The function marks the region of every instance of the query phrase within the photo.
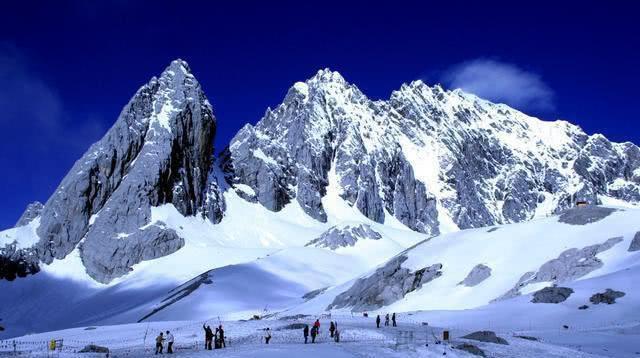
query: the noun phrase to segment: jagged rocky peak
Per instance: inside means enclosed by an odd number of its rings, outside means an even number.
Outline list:
[[[33,249],[41,262],[50,263],[55,259],[62,259],[75,249],[79,248],[82,260],[89,275],[100,282],[107,282],[128,272],[133,264],[172,253],[184,245],[184,240],[161,222],[151,222],[151,207],[171,203],[183,215],[206,214],[214,223],[220,220],[224,206],[213,171],[213,141],[217,124],[211,106],[185,60],[175,60],[157,77],[153,78],[136,92],[106,135],[91,147],[73,167],[41,210],[37,232],[40,239]]]
[[[580,128],[565,121],[546,122],[526,115],[503,104],[495,104],[459,90],[446,90],[439,85],[430,86],[419,80],[403,85],[385,101],[372,101],[335,71],[322,70],[305,82],[295,83],[285,96],[283,102],[265,115],[255,126],[246,126],[232,140],[224,156],[224,166],[229,181],[234,185],[241,184],[251,189],[251,199],[276,212],[295,200],[309,216],[326,222],[326,213],[322,201],[330,184],[348,204],[357,207],[367,218],[383,223],[388,214],[394,216],[411,229],[431,234],[446,230],[477,227],[521,221],[557,213],[583,200],[595,204],[604,196],[636,203],[640,201],[640,159],[638,147],[630,143],[616,144],[599,135],[588,136]]]
[[[277,211],[295,199],[307,214],[321,221],[327,221],[322,201],[329,183],[331,170],[335,172],[334,179],[341,192],[340,196],[350,204],[354,205],[368,217],[380,223],[384,222],[385,212],[396,216],[411,228],[430,233],[437,232],[433,198],[422,183],[415,179],[413,171],[397,143],[393,143],[392,136],[385,127],[384,105],[371,101],[356,87],[347,83],[337,72],[322,70],[306,82],[294,84],[285,97],[284,102],[266,114],[256,126],[246,126],[233,138],[226,154],[224,166],[232,183],[248,185],[255,193],[255,199],[269,209]]]

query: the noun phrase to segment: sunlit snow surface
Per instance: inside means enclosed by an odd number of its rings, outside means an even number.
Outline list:
[[[431,238],[411,231],[388,215],[384,225],[370,221],[339,198],[339,191],[331,181],[323,201],[328,217],[328,223],[320,223],[307,216],[295,201],[277,213],[239,198],[232,189],[225,192],[228,208],[227,217],[217,226],[200,217],[182,217],[171,204],[152,209],[152,223],[162,222],[185,238],[185,246],[174,254],[136,265],[130,274],[107,285],[97,284],[85,274],[77,249],[64,260],[56,260],[39,274],[11,282],[0,281],[0,314],[7,329],[2,337],[74,327],[135,322],[163,305],[171,295],[168,291],[208,271],[212,284],[203,284],[181,299],[159,310],[147,319],[152,329],[176,329],[183,355],[192,356],[209,354],[192,348],[200,335],[201,320],[224,320],[233,345],[224,356],[279,356],[302,352],[308,356],[429,356],[442,355],[441,346],[425,349],[420,341],[396,348],[397,333],[367,328],[373,322],[352,318],[350,310],[336,310],[331,313],[344,323],[344,335],[352,334],[352,341],[339,346],[325,341],[322,345],[301,348],[296,342],[300,332],[274,334],[274,344],[266,350],[259,342],[257,327],[285,325],[278,317],[303,313],[313,317],[323,314],[336,295],[348,289],[358,277],[365,277],[398,253],[408,249],[403,267],[413,270],[437,263],[443,263],[443,275],[387,307],[369,315],[396,311],[417,337],[424,322],[459,333],[483,329],[495,330],[512,343],[506,347],[483,343],[478,345],[493,356],[590,356],[580,350],[607,356],[633,356],[635,348],[624,342],[637,339],[640,285],[639,253],[626,251],[636,232],[640,230],[640,210],[625,207],[614,201],[607,203],[620,209],[599,221],[585,225],[560,224],[557,217],[540,218],[530,222],[454,232]],[[565,284],[576,292],[562,304],[531,304],[531,294],[545,283],[525,286],[520,297],[489,304],[514,286],[524,272],[535,270],[567,249],[587,247],[622,235],[623,241],[596,255],[605,265],[578,280]],[[105,344],[135,355],[144,351],[140,342],[148,324],[143,323],[86,331],[82,329],[19,338],[26,342],[61,337]],[[383,236],[381,240],[360,240],[353,246],[333,250],[304,245],[331,227],[366,223]],[[474,288],[459,285],[472,268],[479,263],[492,267],[492,275]],[[590,305],[589,297],[608,288],[624,291],[626,295],[613,305]],[[541,338],[544,342],[530,342],[510,337],[516,332]],[[265,314],[273,315],[271,320],[244,323],[235,321]],[[38,225],[35,221],[22,229],[26,241]],[[324,292],[306,302],[302,296],[311,291],[326,288]],[[0,237],[13,238],[17,229],[0,232]],[[450,351],[448,356],[466,356],[458,351]],[[586,310],[576,309],[584,303],[592,306]]]

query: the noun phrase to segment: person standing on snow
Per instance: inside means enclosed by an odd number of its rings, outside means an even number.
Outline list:
[[[219,325],[218,329],[219,335],[220,347],[222,348],[226,348],[225,337],[224,331],[222,325]]]
[[[380,328],[380,324],[381,320],[380,315],[377,315],[376,322],[377,329],[378,328]]]
[[[312,343],[315,343],[315,340],[318,333],[318,329],[315,323],[311,330],[311,333]]]
[[[338,330],[338,326],[336,321],[335,326],[335,328],[334,339],[336,343],[339,343],[340,341],[340,331]]]
[[[156,349],[155,354],[163,354],[163,342],[165,339],[162,332],[160,332],[159,336],[156,337]]]
[[[269,344],[269,342],[272,336],[271,337],[271,333],[270,328],[267,327],[266,329],[264,339],[265,337],[265,344]]]
[[[332,322],[331,320],[329,329],[330,333],[330,337],[333,338],[334,336],[334,332],[336,328],[333,321]]]
[[[307,325],[306,324],[303,330],[303,334],[305,342],[306,345],[308,341],[309,331],[309,326]]]
[[[396,320],[396,314],[395,311],[392,315],[392,325],[393,327],[397,327]]]
[[[390,318],[389,314],[387,313],[385,317],[385,326],[389,326]]]
[[[169,354],[173,354],[173,352],[174,336],[169,332],[171,331],[166,331],[166,340],[168,345],[167,348],[167,353]]]
[[[210,326],[205,326],[203,323],[203,328],[205,332],[205,349],[208,350],[212,350],[212,342],[214,335],[213,331],[211,330]]]

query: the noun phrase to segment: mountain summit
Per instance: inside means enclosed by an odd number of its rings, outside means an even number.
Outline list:
[[[385,101],[373,101],[337,73],[325,68],[305,82],[294,83],[279,106],[269,110],[256,125],[246,125],[234,137],[218,161],[214,156],[215,117],[211,106],[186,62],[176,59],[161,74],[140,88],[122,111],[112,128],[79,159],[46,203],[30,205],[18,224],[22,234],[8,235],[2,241],[0,277],[10,279],[38,271],[39,264],[63,259],[76,250],[86,271],[96,282],[107,283],[130,272],[135,264],[175,253],[185,245],[186,236],[152,215],[152,209],[171,204],[180,216],[206,218],[211,225],[220,223],[228,215],[225,192],[228,188],[249,203],[256,203],[275,213],[294,203],[309,217],[321,223],[328,222],[327,201],[344,203],[374,223],[399,225],[431,236],[462,229],[525,221],[558,213],[580,201],[595,203],[616,200],[637,203],[640,199],[640,148],[630,143],[612,143],[601,135],[588,136],[578,127],[563,121],[545,122],[501,104],[494,104],[459,90],[449,91],[417,81],[405,84]],[[235,244],[249,238],[233,238]]]
[[[384,223],[387,216],[393,216],[411,229],[434,235],[445,231],[516,222],[557,213],[579,201],[600,203],[603,196],[634,202],[640,201],[640,150],[631,143],[612,143],[600,135],[588,136],[578,127],[563,121],[547,122],[526,115],[505,105],[492,103],[459,90],[447,91],[437,85],[431,88],[419,80],[402,86],[386,101],[372,101],[340,75],[327,69],[320,71],[308,81],[296,83],[288,92],[283,103],[268,112],[255,126],[246,125],[232,140],[224,157],[225,168],[232,183],[249,186],[255,194],[250,198],[276,212],[295,199],[309,216],[321,221],[327,220],[322,201],[328,190],[334,190],[344,200],[375,222]]]

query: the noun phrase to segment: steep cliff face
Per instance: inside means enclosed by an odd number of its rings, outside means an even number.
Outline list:
[[[216,223],[222,218],[223,198],[218,192],[213,173],[213,142],[216,124],[212,109],[199,84],[184,61],[176,60],[159,76],[140,88],[123,110],[112,128],[78,160],[53,194],[42,208],[30,207],[24,215],[26,223],[34,210],[38,209],[39,223],[37,234],[40,239],[32,249],[40,262],[50,263],[55,259],[62,259],[78,247],[87,272],[99,282],[107,282],[128,272],[133,264],[169,254],[181,248],[185,240],[159,222],[152,222],[150,207],[168,203],[173,204],[180,213],[186,216],[202,213]]]
[[[295,198],[309,216],[321,221],[327,220],[322,200],[330,180],[336,180],[342,198],[372,220],[383,223],[387,215],[394,216],[411,229],[435,235],[442,229],[468,228],[528,220],[536,216],[546,216],[572,206],[575,201],[599,202],[599,196],[608,196],[632,202],[640,201],[640,168],[638,147],[630,143],[613,143],[600,135],[588,136],[578,127],[563,121],[547,122],[534,118],[501,104],[494,104],[458,90],[446,91],[439,86],[429,87],[419,80],[403,86],[386,101],[373,101],[335,72],[321,70],[310,80],[294,84],[281,104],[267,113],[255,126],[247,125],[233,139],[224,157],[224,165],[230,183],[248,185],[256,194],[248,200],[256,200],[269,209],[277,211]]]

